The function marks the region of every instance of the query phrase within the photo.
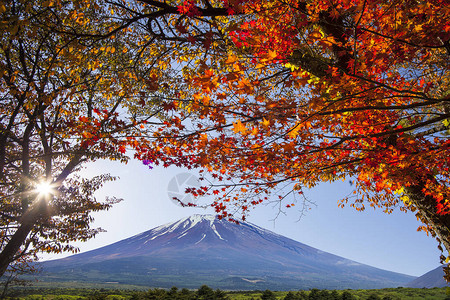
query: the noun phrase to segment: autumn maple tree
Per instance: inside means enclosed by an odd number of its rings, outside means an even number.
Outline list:
[[[176,99],[166,99],[173,110],[173,123],[155,134],[160,139],[150,150],[141,149],[139,157],[168,165],[175,163],[204,168],[220,181],[217,186],[193,191],[196,195],[211,194],[218,196],[213,205],[222,216],[228,216],[234,206],[244,217],[251,207],[269,199],[267,193],[282,187],[290,187],[288,194],[301,194],[304,187],[310,188],[322,181],[355,180],[355,187],[353,196],[342,200],[342,206],[349,201],[357,209],[364,209],[367,205],[384,208],[387,213],[396,208],[413,211],[424,224],[421,228],[437,238],[441,246],[450,251],[449,156],[449,137],[450,112],[449,77],[450,40],[449,7],[447,1],[381,1],[359,0],[305,1],[186,1],[176,4],[148,0],[139,2],[153,10],[147,17],[150,35],[162,37],[175,42],[188,42],[202,52],[186,63],[181,57],[184,82]],[[287,194],[279,194],[287,207],[292,205]]]
[[[124,31],[120,36],[115,36],[110,29],[119,26],[110,18],[111,10],[95,1],[17,1],[0,1],[1,32],[0,45],[0,266],[0,277],[12,262],[29,261],[40,251],[49,252],[76,251],[70,242],[94,237],[101,229],[91,228],[92,212],[108,209],[119,200],[112,197],[103,201],[97,200],[94,193],[106,181],[115,180],[113,176],[104,173],[92,178],[81,178],[77,173],[86,163],[100,159],[127,161],[126,148],[139,143],[146,143],[145,135],[150,137],[152,126],[162,124],[156,116],[164,109],[152,95],[156,88],[148,71],[161,69],[155,61],[164,56],[153,56],[148,68],[134,65],[133,41]],[[141,80],[144,72],[146,80]]]

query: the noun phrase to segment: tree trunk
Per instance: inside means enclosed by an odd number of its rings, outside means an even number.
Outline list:
[[[436,199],[430,196],[424,195],[423,188],[426,183],[411,186],[406,189],[406,193],[410,200],[418,210],[417,216],[421,219],[424,224],[431,226],[431,234],[436,236],[437,239],[446,250],[450,254],[450,214],[442,214],[438,213]],[[450,281],[450,269],[444,268],[446,274],[444,278],[448,281]],[[440,249],[443,250],[441,247],[440,245]]]
[[[0,278],[5,273],[8,266],[13,261],[16,254],[25,241],[28,235],[34,226],[34,222],[27,222],[22,224],[19,228],[14,234],[11,239],[0,254]]]
[[[4,275],[9,265],[14,259],[21,247],[25,242],[29,234],[39,219],[43,214],[47,207],[46,199],[42,199],[21,217],[21,224],[0,254],[0,277]]]

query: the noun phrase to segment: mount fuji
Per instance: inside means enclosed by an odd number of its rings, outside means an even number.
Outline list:
[[[105,283],[109,282],[166,288],[174,286],[181,288],[197,288],[203,284],[216,288],[235,290],[252,290],[259,289],[288,290],[313,288],[328,289],[367,289],[404,286],[416,277],[383,270],[359,263],[319,250],[246,222],[237,224],[222,220],[210,215],[195,215],[172,223],[160,226],[132,237],[98,249],[61,259],[40,263],[43,271],[37,280],[48,282],[74,282]]]

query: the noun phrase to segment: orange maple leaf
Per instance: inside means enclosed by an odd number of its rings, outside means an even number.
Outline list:
[[[233,123],[233,129],[232,129],[234,133],[237,133],[246,134],[247,130],[246,126],[239,120],[235,123]]]
[[[270,121],[264,118],[262,118],[264,119],[260,122],[263,126],[268,127],[270,125]]]

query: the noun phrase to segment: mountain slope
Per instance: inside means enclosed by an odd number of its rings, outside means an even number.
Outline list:
[[[444,275],[443,266],[439,266],[439,267],[430,271],[419,277],[407,284],[407,287],[418,288],[423,288],[446,287],[450,286],[444,279],[443,277]]]
[[[160,226],[135,236],[101,248],[62,259],[43,263],[44,273],[40,279],[45,281],[58,280],[72,280],[94,282],[115,282],[160,287],[198,288],[202,284],[207,284],[214,288],[231,289],[274,289],[278,290],[320,288],[336,289],[345,288],[375,288],[403,286],[415,277],[381,270],[321,251],[254,225],[244,222],[238,225],[210,216],[195,215],[176,222]]]

